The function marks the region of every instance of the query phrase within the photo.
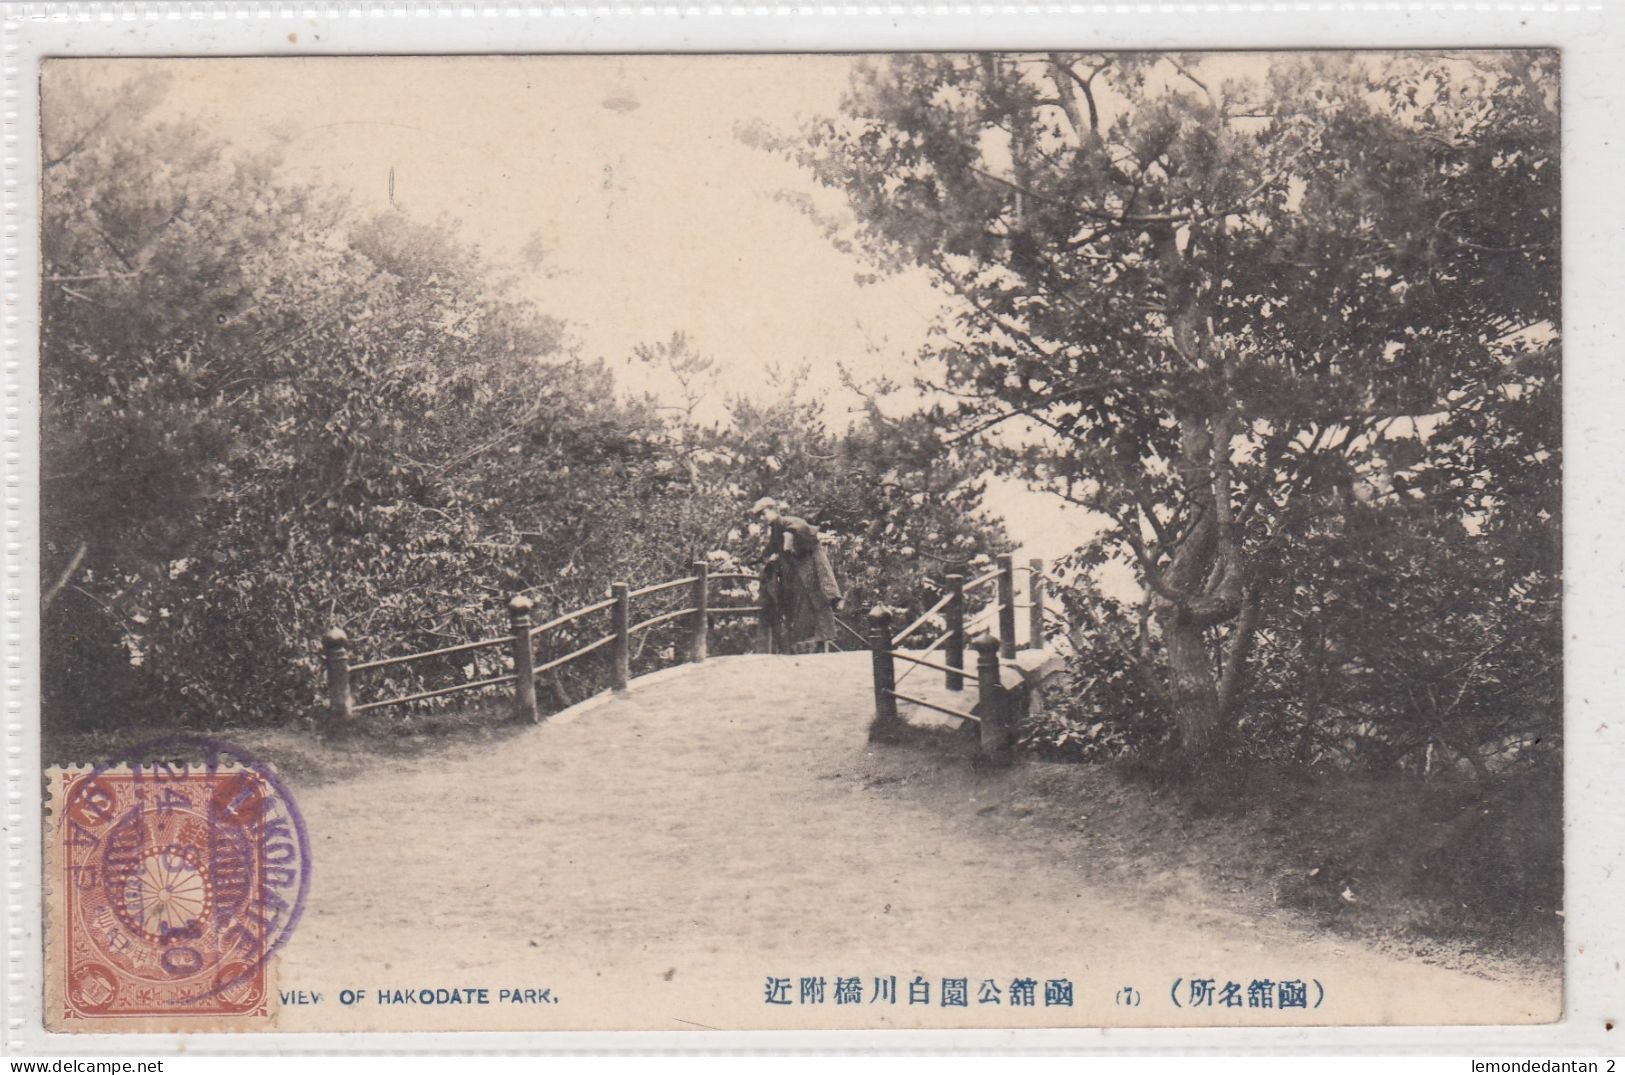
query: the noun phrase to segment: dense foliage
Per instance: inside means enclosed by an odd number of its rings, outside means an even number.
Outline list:
[[[503,633],[508,596],[526,592],[544,617],[601,599],[613,579],[638,584],[682,576],[697,557],[749,569],[761,555],[746,509],[760,495],[782,497],[835,532],[837,562],[859,600],[904,600],[912,580],[896,551],[909,544],[986,553],[999,534],[977,518],[968,462],[942,458],[929,422],[869,416],[849,429],[826,428],[823,404],[788,385],[780,403],[733,402],[730,421],[703,425],[686,409],[629,394],[602,365],[572,353],[565,324],[520,300],[447,225],[428,225],[396,212],[366,218],[329,193],[283,180],[274,160],[244,157],[192,128],[151,118],[164,86],[155,79],[90,96],[59,72],[44,137],[42,444],[46,727],[291,720],[309,713],[320,697],[317,639],[331,626],[345,628],[362,657],[412,652]],[[492,651],[403,674],[368,673],[357,694],[480,677],[505,658]],[[643,361],[707,368],[681,338],[640,350]],[[592,665],[550,683],[555,703],[602,682]],[[668,632],[640,660],[669,656],[677,635]]]
[[[865,64],[838,116],[777,143],[848,199],[859,221],[853,240],[883,270],[915,265],[960,303],[929,364],[955,399],[962,435],[989,438],[1008,468],[1101,515],[1110,524],[1068,564],[1079,652],[1070,709],[1037,735],[1047,747],[1108,751],[1161,742],[1181,767],[1204,766],[1235,751],[1295,763],[1487,771],[1554,744],[1559,724],[1559,167],[1555,53],[1528,52],[1472,56],[1316,54],[1271,58],[1257,78],[1220,79],[1221,58],[1103,54],[892,56]],[[1131,568],[1145,597],[1136,608],[1109,601],[1093,582],[1108,561]]]

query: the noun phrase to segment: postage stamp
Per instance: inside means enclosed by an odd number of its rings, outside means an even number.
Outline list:
[[[650,38],[505,10],[514,44],[432,35],[473,21],[424,8],[410,25],[353,11],[186,22],[18,19],[11,176],[22,218],[7,233],[7,465],[13,722],[14,941],[29,1033],[57,1048],[98,1035],[287,1034],[616,1034],[1113,1031],[1188,1045],[1210,1030],[1308,1035],[1479,1027],[1521,1042],[1595,1036],[1616,915],[1595,902],[1621,850],[1597,802],[1618,805],[1619,722],[1601,709],[1616,621],[1592,607],[1611,568],[1583,541],[1611,412],[1574,416],[1611,393],[1618,371],[1596,328],[1616,306],[1586,262],[1619,204],[1594,184],[1609,15],[1418,15],[1373,43],[1193,14],[1184,49],[1134,21],[1042,22],[1004,42],[896,31],[753,49],[678,19]]]
[[[62,1029],[83,1025],[195,1024],[207,1017],[249,1019],[268,1015],[271,1001],[270,959],[296,925],[309,881],[309,848],[300,817],[279,781],[236,747],[188,736],[145,745],[133,752],[136,758],[164,760],[49,770],[51,818],[47,961],[51,968],[48,1025]]]

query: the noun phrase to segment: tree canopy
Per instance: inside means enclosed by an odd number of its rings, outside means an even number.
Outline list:
[[[1248,672],[1261,629],[1278,657],[1294,606],[1355,595],[1376,580],[1339,567],[1385,542],[1423,540],[1426,550],[1382,555],[1487,558],[1495,579],[1408,572],[1436,587],[1431,612],[1404,619],[1424,635],[1529,614],[1496,587],[1549,589],[1556,572],[1559,172],[1555,53],[1314,55],[1263,57],[1250,76],[1226,77],[1223,58],[1173,54],[905,55],[866,62],[837,116],[777,143],[850,200],[858,243],[883,270],[918,265],[961,304],[954,324],[928,356],[937,388],[955,400],[960,436],[991,439],[1008,468],[1111,520],[1100,538],[1079,551],[1080,585],[1109,557],[1132,565],[1145,596],[1140,608],[1118,610],[1095,593],[1077,606],[1087,631],[1133,673],[1135,699],[1169,717],[1182,759],[1201,763],[1248,717]],[[1396,628],[1414,593],[1391,591],[1359,635],[1363,645]],[[1554,613],[1536,617],[1549,655],[1557,644]],[[1488,594],[1486,610],[1472,611],[1475,585]],[[1345,670],[1371,660],[1345,653]]]

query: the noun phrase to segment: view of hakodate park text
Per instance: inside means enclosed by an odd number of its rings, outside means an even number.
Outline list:
[[[45,1025],[66,1032],[1221,1026],[1542,1023],[1560,1018],[1563,990],[1559,61],[1555,50],[51,59],[42,64],[41,448]]]

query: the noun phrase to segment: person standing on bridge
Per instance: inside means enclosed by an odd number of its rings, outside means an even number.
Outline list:
[[[786,504],[763,497],[752,508],[767,526],[769,535],[761,581],[762,600],[772,632],[773,649],[777,652],[811,653],[826,650],[836,637],[834,612],[841,607],[842,593],[816,527],[799,517],[789,514]]]

